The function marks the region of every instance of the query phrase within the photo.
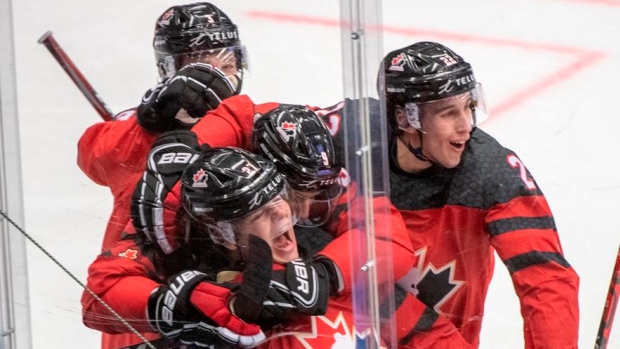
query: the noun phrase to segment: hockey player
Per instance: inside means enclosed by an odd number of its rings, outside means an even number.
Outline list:
[[[520,303],[524,326],[525,348],[577,348],[579,277],[564,257],[553,216],[546,199],[528,169],[515,153],[499,144],[493,137],[476,127],[476,119],[486,106],[480,83],[475,79],[471,65],[460,56],[442,44],[431,42],[419,42],[386,54],[382,64],[381,94],[385,96],[389,132],[391,201],[400,211],[405,220],[418,261],[400,284],[425,303],[450,319],[468,342],[477,347],[484,310],[483,306],[493,271],[494,249],[509,271]]]
[[[245,57],[236,26],[224,12],[210,3],[202,2],[170,7],[156,20],[153,44],[161,83],[147,91],[139,106],[116,115],[115,121],[98,123],[88,128],[79,140],[77,163],[81,170],[97,184],[109,187],[114,199],[113,206],[102,241],[102,252],[115,244],[130,221],[130,199],[136,184],[144,170],[146,158],[153,142],[162,131],[179,128],[188,128],[208,110],[216,107],[222,100],[239,92],[241,88]],[[127,343],[135,342],[137,338],[134,334],[111,335],[103,333],[102,348],[117,348]],[[191,40],[198,40],[196,45],[190,45]],[[184,64],[197,62],[183,68]]]
[[[113,122],[100,122],[88,128],[79,140],[77,163],[81,170],[97,184],[109,187],[114,198],[113,209],[107,225],[102,244],[103,249],[110,246],[118,239],[129,220],[129,201],[135,185],[144,169],[146,157],[153,142],[162,131],[190,128],[207,110],[215,108],[223,99],[238,93],[241,89],[245,60],[245,54],[239,38],[237,27],[225,13],[211,3],[201,2],[169,7],[156,21],[153,43],[161,83],[147,91],[138,107],[118,114]],[[186,64],[198,63],[182,69]]]

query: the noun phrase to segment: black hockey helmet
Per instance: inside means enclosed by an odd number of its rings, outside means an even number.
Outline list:
[[[230,147],[211,148],[184,171],[181,181],[181,191],[184,209],[195,219],[203,223],[215,225],[209,233],[215,242],[229,241],[234,242],[233,230],[217,229],[217,222],[229,222],[243,217],[257,210],[283,192],[285,181],[273,163],[262,157],[241,149]]]
[[[244,49],[240,41],[237,27],[232,21],[227,14],[211,3],[205,2],[198,2],[189,4],[173,6],[166,10],[156,21],[153,44],[159,72],[162,78],[172,76],[181,66],[191,62],[187,62],[183,59],[195,56],[193,61],[200,61],[200,57],[207,54],[216,56],[220,59],[226,59],[235,64],[235,69],[242,73],[246,66]],[[208,60],[203,62],[218,66]],[[227,70],[219,67],[223,71]]]
[[[455,96],[472,91],[476,106],[486,108],[482,91],[480,84],[476,80],[471,65],[460,56],[444,45],[434,42],[418,42],[411,45],[391,52],[386,55],[381,65],[384,74],[383,79],[379,78],[379,93],[385,93],[387,105],[388,119],[392,127],[396,127],[393,116],[396,107],[404,108],[406,103],[421,104]],[[418,117],[408,121],[413,126],[420,129]]]
[[[255,123],[252,135],[253,148],[256,153],[263,154],[275,163],[278,169],[285,177],[290,188],[289,195],[297,195],[305,199],[310,199],[318,204],[322,202],[328,203],[331,208],[342,192],[342,187],[339,177],[342,167],[338,160],[332,138],[326,125],[316,114],[306,107],[301,105],[284,105],[284,104],[261,116]],[[307,217],[303,214],[296,213],[301,219],[300,224],[309,219],[315,223],[309,225],[317,225],[324,222],[331,210],[322,209],[318,210],[314,209],[314,214],[321,212],[321,217]],[[314,193],[310,197],[307,193]]]

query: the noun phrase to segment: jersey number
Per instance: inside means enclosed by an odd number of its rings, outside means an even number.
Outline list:
[[[340,130],[341,118],[340,114],[336,112],[343,108],[345,104],[344,102],[340,102],[332,107],[324,109],[314,111],[323,121],[327,127],[332,137],[335,137]]]
[[[511,167],[516,168],[518,168],[520,175],[521,179],[529,190],[535,190],[536,186],[534,182],[529,178],[528,177],[527,171],[525,166],[521,161],[521,160],[514,155],[509,155],[507,159],[507,160]]]

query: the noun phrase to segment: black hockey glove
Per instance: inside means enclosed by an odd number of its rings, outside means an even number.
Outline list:
[[[222,71],[208,64],[200,63],[192,63],[183,67],[173,76],[147,91],[143,97],[137,112],[138,123],[149,132],[158,133],[176,129],[189,129],[200,118],[204,116],[207,111],[215,109],[223,100],[236,94],[236,89],[231,82]]]
[[[322,258],[306,262],[300,259],[287,263],[282,268],[273,271],[272,276],[271,287],[278,291],[288,303],[294,305],[297,311],[302,314],[311,315],[321,315],[325,314],[327,308],[330,292],[336,294],[339,288],[339,278],[335,267],[330,260]]]
[[[231,312],[229,305],[234,296],[227,283],[218,284],[206,281],[207,276],[201,272],[189,270],[178,274],[172,277],[168,285],[163,285],[156,289],[151,295],[148,302],[148,320],[152,327],[165,338],[170,339],[188,345],[195,345],[201,347],[228,347],[232,346],[247,347],[255,346],[266,338],[258,325],[248,324]],[[237,305],[241,300],[236,300]]]
[[[179,190],[173,190],[186,167],[192,163],[199,157],[201,148],[198,144],[197,135],[191,131],[177,130],[164,133],[153,143],[152,148],[147,158],[147,167],[136,187],[132,196],[131,207],[132,222],[136,230],[144,233],[149,240],[167,254],[173,252],[179,245],[180,234],[177,234],[176,221],[176,216],[180,208],[181,203]]]
[[[284,293],[280,290],[272,287],[271,282],[273,260],[270,247],[267,242],[257,236],[249,235],[249,255],[247,263],[243,273],[243,283],[236,295],[234,311],[237,315],[246,321],[259,324],[264,329],[272,327],[290,320],[293,315],[300,314],[295,304],[288,293]],[[239,306],[241,303],[243,307]]]

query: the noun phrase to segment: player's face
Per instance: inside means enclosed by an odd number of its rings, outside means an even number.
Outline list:
[[[470,92],[464,94],[430,103],[420,104],[421,126],[425,133],[422,137],[422,146],[423,152],[430,160],[434,161],[447,168],[454,168],[460,163],[462,155],[465,149],[465,144],[469,140],[472,129],[473,121],[472,101]]]
[[[183,56],[181,62],[181,67],[191,63],[199,62],[209,64],[218,68],[228,75],[235,75],[238,71],[237,59],[233,50],[222,49],[218,50],[203,51],[193,54]]]
[[[221,70],[225,74],[226,74],[233,83],[238,83],[239,75],[240,73],[238,67],[238,60],[234,50],[226,48],[213,50],[203,51],[181,56],[180,66],[184,66],[188,64],[197,62],[209,64]]]
[[[320,192],[318,191],[309,191],[305,192],[293,190],[290,190],[289,200],[288,201],[291,207],[293,212],[295,212],[299,219],[307,219],[309,216],[311,204],[312,204],[314,199]]]
[[[297,225],[307,227],[312,227],[319,226],[328,221],[332,214],[337,202],[343,191],[341,186],[332,187],[320,190],[307,191],[297,190],[289,188],[286,198],[290,205],[294,216],[298,218]]]
[[[287,263],[299,257],[295,235],[293,228],[291,209],[288,203],[279,196],[278,196],[262,207],[258,210],[234,223],[234,230],[238,240],[238,245],[243,246],[248,246],[249,234],[254,235],[259,237],[266,241],[270,246],[274,262],[279,263]],[[246,253],[251,252],[246,250]]]

